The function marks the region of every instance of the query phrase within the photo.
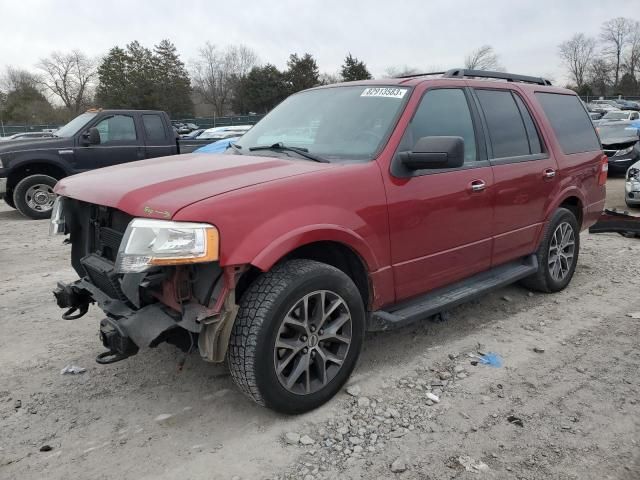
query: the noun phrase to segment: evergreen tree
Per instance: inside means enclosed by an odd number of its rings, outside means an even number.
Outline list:
[[[129,101],[128,68],[130,63],[127,53],[118,46],[112,48],[104,58],[98,69],[99,84],[96,90],[96,100],[98,104],[110,108],[127,108]]]
[[[254,112],[259,113],[266,113],[274,107],[288,95],[288,87],[285,79],[285,75],[281,72],[274,65],[268,64],[261,67],[253,67],[246,76],[239,80],[235,93],[233,105],[235,111],[242,113]]]
[[[289,87],[289,93],[293,93],[319,85],[319,70],[316,62],[312,55],[305,53],[301,58],[296,54],[291,54],[287,64],[288,70],[284,73]]]
[[[158,102],[159,109],[167,111],[173,117],[184,117],[189,115],[193,110],[193,103],[191,97],[191,89],[189,76],[185,68],[184,64],[180,59],[175,46],[169,40],[165,39],[160,42],[154,49],[155,74],[156,74]]]
[[[364,62],[360,61],[349,53],[346,57],[341,69],[341,74],[344,80],[345,81],[368,80],[372,78],[372,77],[366,66]]]

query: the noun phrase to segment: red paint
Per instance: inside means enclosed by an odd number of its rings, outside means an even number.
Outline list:
[[[321,241],[338,242],[351,248],[366,264],[373,293],[372,309],[383,306],[452,282],[536,251],[546,221],[557,207],[570,196],[576,198],[583,213],[583,229],[593,224],[604,206],[605,187],[597,182],[601,172],[601,151],[565,156],[533,93],[537,91],[568,93],[565,89],[532,85],[453,79],[417,79],[362,82],[369,85],[399,83],[415,88],[386,146],[373,162],[327,164],[254,156],[192,154],[137,162],[93,171],[62,180],[56,188],[56,193],[116,208],[132,215],[211,223],[220,230],[220,262],[223,267],[250,264],[266,271],[287,253],[301,245]],[[517,92],[530,109],[543,140],[547,159],[450,171],[410,178],[395,178],[389,168],[401,138],[425,90],[435,86],[510,88]],[[481,180],[487,185],[483,192],[471,192],[470,183]],[[548,169],[557,172],[553,179],[543,178]],[[153,211],[145,214],[145,206]]]

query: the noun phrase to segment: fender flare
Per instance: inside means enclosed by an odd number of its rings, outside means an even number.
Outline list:
[[[380,268],[378,259],[372,249],[362,237],[352,231],[337,225],[321,224],[301,227],[286,233],[272,242],[252,259],[249,263],[263,271],[268,271],[279,260],[295,249],[315,242],[328,241],[340,243],[348,247],[362,259],[368,272],[373,272]]]

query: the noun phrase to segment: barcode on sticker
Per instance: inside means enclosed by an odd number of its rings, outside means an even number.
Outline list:
[[[361,97],[375,97],[398,98],[403,98],[407,90],[406,88],[380,87],[374,87],[370,88],[367,88],[361,93]]]

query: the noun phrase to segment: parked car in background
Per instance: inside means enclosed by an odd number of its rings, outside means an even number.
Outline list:
[[[598,112],[605,114],[610,111],[616,111],[620,110],[619,106],[615,102],[607,100],[594,100],[586,105],[590,111]]]
[[[14,134],[10,136],[2,137],[1,136],[0,140],[4,141],[19,140],[24,140],[44,138],[51,138],[55,136],[51,133],[42,131],[40,132],[23,132]]]
[[[190,152],[213,141],[209,139],[202,141],[178,138],[166,112],[141,110],[90,110],[80,115],[47,138],[16,139],[0,142],[0,195],[9,206],[17,209],[24,215],[31,218],[45,218],[50,215],[54,199],[53,188],[60,179],[80,172],[144,159]]]
[[[599,120],[593,123],[597,125],[613,121],[631,121],[640,119],[640,112],[631,110],[620,110],[618,111],[610,111],[603,115]]]
[[[589,116],[593,121],[601,119],[603,116],[603,114],[599,112],[595,112],[589,111]]]
[[[624,173],[629,167],[640,159],[640,131],[636,128],[628,121],[615,121],[598,125],[597,129],[604,152],[608,158],[609,171],[617,173]]]
[[[623,99],[616,99],[614,101],[618,107],[624,110],[636,110],[636,111],[640,110],[640,106],[637,102],[625,100]]]
[[[194,150],[194,153],[223,153],[239,140],[242,137],[238,136],[233,137],[224,139],[216,141],[213,143],[204,146]]]
[[[205,129],[197,129],[192,131],[189,133],[180,135],[180,138],[185,139],[193,139],[198,137],[201,133],[205,131]]]
[[[236,125],[234,126],[217,127],[210,129],[206,130],[197,138],[200,140],[211,140],[211,142],[227,138],[236,137],[242,135],[251,129],[254,125]]]
[[[628,207],[640,207],[640,160],[630,166],[626,173],[625,180],[625,201]]]
[[[300,413],[320,406],[343,388],[356,364],[367,331],[382,331],[412,324],[518,280],[540,292],[557,292],[569,285],[579,259],[580,232],[595,223],[604,209],[607,161],[588,115],[573,91],[551,86],[546,79],[503,73],[455,69],[438,76],[358,81],[315,88],[289,96],[222,155],[195,154],[138,162],[81,174],[59,181],[50,232],[70,236],[70,261],[80,278],[72,283],[59,283],[54,295],[66,318],[79,318],[95,303],[103,311],[99,335],[106,350],[96,358],[103,364],[119,361],[164,342],[199,351],[204,360],[227,364],[239,389],[257,403],[284,413]]]

